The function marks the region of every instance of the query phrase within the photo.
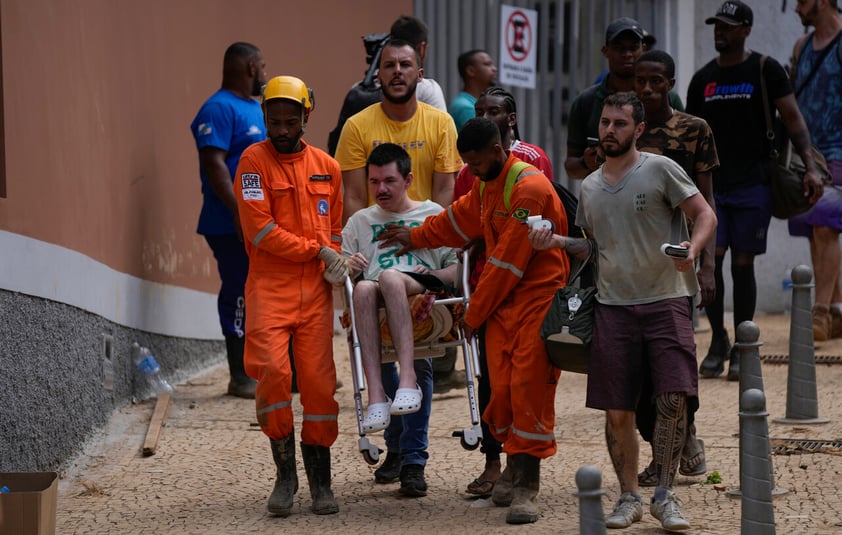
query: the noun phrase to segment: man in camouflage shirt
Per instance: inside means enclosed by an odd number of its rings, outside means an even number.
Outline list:
[[[637,142],[637,146],[640,151],[663,155],[678,163],[693,180],[710,206],[714,208],[712,185],[712,170],[719,166],[718,158],[712,132],[708,124],[702,119],[673,109],[670,104],[668,94],[675,84],[674,76],[675,68],[674,61],[670,55],[660,50],[653,50],[642,54],[635,65],[635,91],[644,105],[646,126],[644,132]],[[697,440],[694,422],[694,414],[699,406],[698,397],[692,396],[687,399],[688,414],[686,435],[679,470],[682,475],[695,476],[705,474],[706,468],[703,441]],[[655,414],[651,385],[646,383],[636,413],[637,426],[641,435],[653,447],[653,461],[637,476],[640,486],[654,486],[658,484],[657,471],[654,465],[654,449],[656,445],[652,443]],[[701,292],[700,308],[715,298],[714,265],[715,235],[706,245],[697,274]]]

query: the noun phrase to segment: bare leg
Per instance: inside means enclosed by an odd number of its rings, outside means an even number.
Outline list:
[[[358,283],[355,288],[353,296],[356,325],[362,356],[362,362],[366,379],[369,404],[385,402],[386,397],[381,378],[381,355],[380,351],[381,343],[378,310],[378,304],[379,290],[377,282],[365,280]]]
[[[637,437],[635,433],[634,424],[635,415],[634,411],[615,410],[608,409],[606,413],[606,440],[610,457],[620,484],[621,492],[631,492],[639,495],[639,489],[637,477],[637,469],[639,453],[639,447]]]
[[[413,364],[414,352],[413,326],[409,304],[408,296],[422,293],[424,289],[416,280],[396,270],[388,269],[380,274],[380,290],[386,309],[386,315],[390,331],[395,348],[399,365],[399,388],[416,388],[417,380]]]
[[[832,301],[835,292],[838,288],[840,273],[840,264],[842,260],[842,252],[839,241],[839,232],[831,228],[817,226],[812,229],[814,234],[811,240],[811,249],[815,281],[815,304],[829,305]]]
[[[658,487],[668,489],[672,488],[676,472],[678,468],[685,441],[687,412],[686,403],[686,394],[682,392],[667,392],[656,397],[656,409],[657,413],[653,441],[656,469],[659,478]]]

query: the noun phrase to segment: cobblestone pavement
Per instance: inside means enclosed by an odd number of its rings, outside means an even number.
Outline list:
[[[341,508],[337,515],[318,516],[309,511],[310,499],[300,455],[297,463],[301,482],[293,514],[286,519],[269,516],[265,505],[275,477],[268,440],[257,427],[253,402],[224,396],[228,372],[221,364],[177,386],[173,405],[156,455],[144,458],[140,451],[155,402],[144,402],[117,410],[104,430],[73,463],[60,482],[57,519],[59,534],[127,534],[360,533],[370,532],[439,533],[578,533],[578,506],[574,474],[583,464],[595,464],[603,471],[604,507],[608,512],[619,491],[604,442],[602,412],[584,408],[585,375],[562,374],[556,400],[558,454],[542,463],[539,522],[524,527],[505,524],[506,510],[464,494],[465,485],[480,473],[484,462],[479,450],[465,451],[450,432],[470,425],[464,387],[435,395],[430,428],[430,460],[425,473],[431,490],[425,498],[402,498],[397,492],[398,484],[380,485],[373,482],[373,470],[358,453],[350,373],[344,336],[334,336],[339,376],[345,384],[336,394],[340,405],[340,434],[333,448],[333,489]],[[772,456],[777,486],[789,492],[773,500],[778,534],[842,534],[842,452],[838,449],[827,453],[798,453]],[[822,425],[782,425],[772,421],[786,414],[787,366],[764,363],[763,370],[771,438],[805,440],[842,440],[842,365],[817,365],[818,414],[832,421]],[[701,380],[701,408],[697,416],[698,434],[706,443],[708,469],[720,472],[724,486],[738,487],[738,383],[717,379]],[[739,534],[741,502],[697,478],[678,477],[676,491],[694,534]],[[788,316],[764,316],[756,319],[761,330],[762,354],[787,355]],[[643,520],[623,533],[664,533],[647,508]],[[842,355],[842,339],[818,345],[817,355]],[[697,334],[700,359],[705,355],[710,333]],[[642,448],[641,467],[648,461],[648,453]],[[296,395],[296,423],[302,417]],[[645,501],[653,489],[643,489]],[[382,435],[373,438],[382,446]]]

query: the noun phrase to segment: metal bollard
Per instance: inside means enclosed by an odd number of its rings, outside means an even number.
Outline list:
[[[742,494],[741,503],[741,533],[756,535],[775,535],[774,508],[772,502],[772,491],[774,483],[770,478],[772,471],[765,396],[762,390],[750,389],[742,393],[740,405],[740,443],[742,447],[740,457]]]
[[[812,327],[812,310],[811,293],[813,273],[809,266],[799,265],[792,269],[792,306],[787,384],[786,418],[774,419],[775,423],[794,424],[820,424],[829,422],[828,418],[819,418],[818,412],[814,343]]]
[[[764,391],[759,349],[762,344],[759,340],[759,328],[753,321],[743,321],[737,328],[735,336],[736,340],[735,345],[740,353],[740,366],[739,387],[740,395],[748,389],[756,389]]]
[[[739,379],[740,389],[740,404],[746,391],[755,390],[764,393],[764,388],[759,348],[763,345],[759,340],[760,329],[754,322],[744,321],[737,327],[735,345],[740,353],[740,375]],[[743,494],[744,474],[742,462],[745,449],[745,445],[742,439],[743,433],[743,419],[741,418],[739,423],[740,429],[740,439],[739,446],[741,466],[740,475],[740,488],[732,488],[727,491],[728,496],[735,497]],[[773,496],[786,494],[788,490],[774,486],[774,470],[770,459],[769,464],[769,472],[768,479],[772,482]]]
[[[575,479],[578,490],[574,495],[579,499],[580,535],[606,535],[605,520],[602,505],[602,496],[606,493],[601,487],[601,473],[598,467],[591,465],[584,465],[577,470]]]

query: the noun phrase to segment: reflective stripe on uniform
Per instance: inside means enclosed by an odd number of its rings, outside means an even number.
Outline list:
[[[519,437],[531,440],[540,441],[550,441],[554,439],[554,434],[550,433],[548,434],[544,434],[532,433],[520,430],[513,426],[512,427],[512,432]]]
[[[331,235],[330,238],[331,241],[333,241],[337,242],[341,244],[342,242],[342,236],[340,235]]]
[[[512,426],[511,425],[507,425],[506,427],[500,428],[495,427],[495,433],[500,434],[502,434],[509,430]]]
[[[470,239],[459,227],[454,218],[451,206],[448,206],[447,210],[448,218],[452,225],[454,229],[466,243],[470,241]]]
[[[313,415],[303,414],[302,419],[306,421],[337,421],[337,415]]]
[[[276,225],[274,221],[272,221],[265,226],[255,237],[253,241],[253,245],[257,246],[258,244]]]
[[[512,273],[519,278],[522,278],[524,274],[523,272],[511,263],[501,261],[493,257],[489,257],[488,260],[489,263],[503,269],[509,270]]]
[[[257,410],[257,415],[266,414],[273,411],[291,406],[291,400],[289,401],[285,401],[273,404],[262,408]]]

